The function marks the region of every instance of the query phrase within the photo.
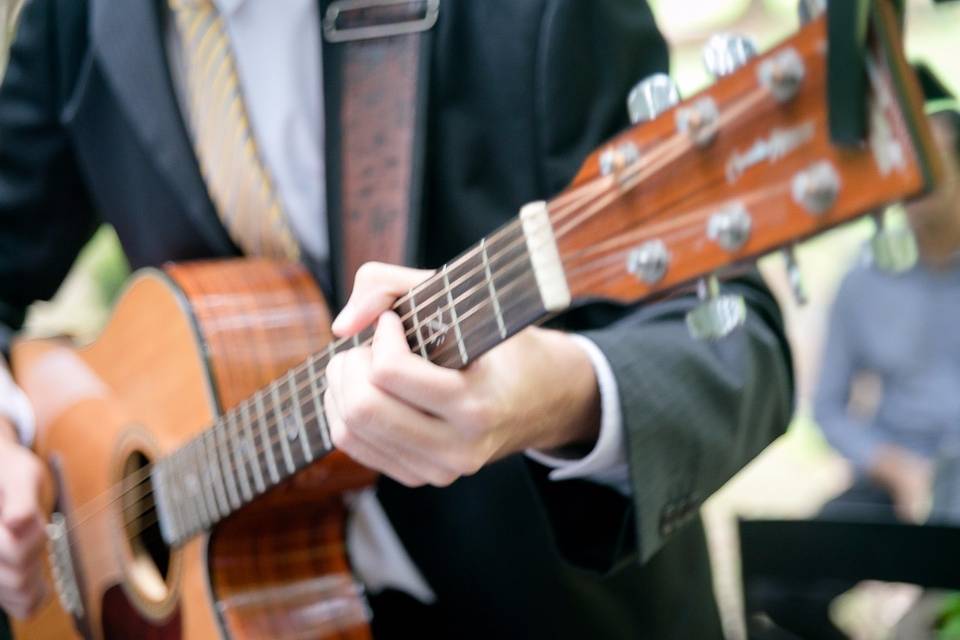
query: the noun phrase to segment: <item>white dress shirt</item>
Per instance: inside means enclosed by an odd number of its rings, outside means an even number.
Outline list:
[[[235,56],[242,91],[253,131],[268,169],[281,195],[292,227],[305,251],[319,261],[329,255],[325,206],[323,102],[319,8],[316,0],[213,0],[224,20]],[[388,587],[402,590],[426,603],[434,600],[434,594],[409,557],[371,488],[348,497],[351,512],[347,528],[347,545],[355,573],[369,591],[376,592]],[[596,344],[581,336],[573,336],[592,361],[600,389],[602,418],[597,444],[585,457],[572,459],[555,452],[528,451],[527,456],[551,468],[550,478],[558,481],[581,477],[616,488],[626,495],[630,492],[617,383],[608,362]],[[187,113],[182,52],[174,20],[167,19],[166,43],[180,109]],[[12,415],[25,442],[33,440],[32,415],[19,410]]]

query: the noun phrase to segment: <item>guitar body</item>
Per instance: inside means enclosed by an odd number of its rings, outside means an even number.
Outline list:
[[[14,624],[15,637],[34,640],[70,638],[369,638],[367,607],[350,572],[345,552],[343,491],[368,485],[374,476],[339,454],[328,455],[300,474],[249,503],[206,534],[171,550],[163,542],[140,468],[179,446],[213,422],[216,417],[329,341],[329,309],[310,277],[301,267],[260,261],[236,260],[170,266],[164,271],[145,271],[135,276],[99,340],[79,350],[65,340],[24,340],[15,345],[12,358],[16,377],[34,405],[38,423],[37,452],[48,462],[57,497],[55,511],[63,517],[66,540],[59,555],[48,558],[46,570],[60,582],[60,592],[75,586],[81,605],[68,614],[63,600],[53,597],[35,617]]]

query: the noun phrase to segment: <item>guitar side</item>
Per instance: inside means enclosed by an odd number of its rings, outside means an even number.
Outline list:
[[[65,553],[58,556],[58,580],[76,583],[81,607],[71,616],[56,597],[31,619],[13,622],[15,638],[197,638],[368,637],[366,609],[348,568],[343,542],[344,510],[338,494],[345,488],[367,485],[373,476],[340,456],[330,456],[289,482],[250,503],[206,535],[171,551],[163,545],[145,485],[132,483],[147,476],[139,467],[176,449],[212,423],[220,408],[228,408],[329,341],[329,311],[320,293],[302,267],[258,261],[237,260],[169,266],[165,272],[144,271],[131,282],[100,338],[80,350],[62,340],[24,340],[13,346],[14,374],[35,407],[38,425],[37,451],[49,464],[58,493],[56,511],[64,517]],[[317,607],[325,596],[334,606]],[[45,568],[49,578],[53,568],[49,559]],[[127,477],[123,492],[114,488]]]

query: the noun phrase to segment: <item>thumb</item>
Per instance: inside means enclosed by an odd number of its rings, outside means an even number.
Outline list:
[[[432,271],[371,262],[363,265],[358,269],[352,293],[346,304],[332,324],[333,333],[340,337],[354,335],[369,325],[385,311],[389,310],[397,299],[430,276]]]

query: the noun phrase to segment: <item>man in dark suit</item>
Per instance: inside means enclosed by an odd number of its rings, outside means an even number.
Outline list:
[[[746,278],[729,286],[749,302],[746,326],[716,344],[689,338],[683,316],[697,302],[690,297],[639,309],[597,303],[563,315],[548,329],[531,329],[486,356],[467,372],[446,371],[402,356],[394,317],[380,317],[377,344],[333,361],[330,372],[335,440],[350,454],[385,474],[375,499],[414,566],[401,581],[368,581],[379,636],[401,635],[415,622],[422,637],[720,638],[698,506],[784,429],[791,411],[791,367],[777,306],[757,278]],[[132,266],[251,253],[303,256],[323,283],[339,279],[338,90],[332,68],[337,45],[319,41],[319,17],[329,2],[241,0],[29,0],[0,95],[0,320],[12,332],[21,326],[27,304],[53,294],[82,246],[100,222],[113,224]],[[444,1],[432,37],[423,202],[413,263],[434,268],[514,216],[520,205],[559,192],[591,149],[627,124],[623,99],[636,79],[667,68],[667,50],[646,5],[634,0]],[[9,427],[0,454],[0,603],[19,616],[32,610],[40,596],[34,557],[40,541],[36,462]],[[214,109],[199,70],[219,69],[239,83],[235,114],[241,112],[259,149],[228,172],[211,150],[207,109]],[[347,334],[376,318],[388,299],[423,276],[407,269],[368,267],[336,329]],[[405,431],[431,430],[415,447],[397,448],[374,427]],[[265,174],[267,189],[242,200],[259,206],[240,209],[229,192]],[[287,214],[271,229],[261,217],[282,199]],[[558,467],[585,453],[579,473]],[[369,390],[362,412],[349,389]],[[444,408],[423,394],[447,389]],[[607,463],[596,465],[597,450],[612,443]],[[440,444],[444,430],[472,436]],[[5,414],[22,427],[14,400]],[[396,366],[384,377],[378,361]]]

